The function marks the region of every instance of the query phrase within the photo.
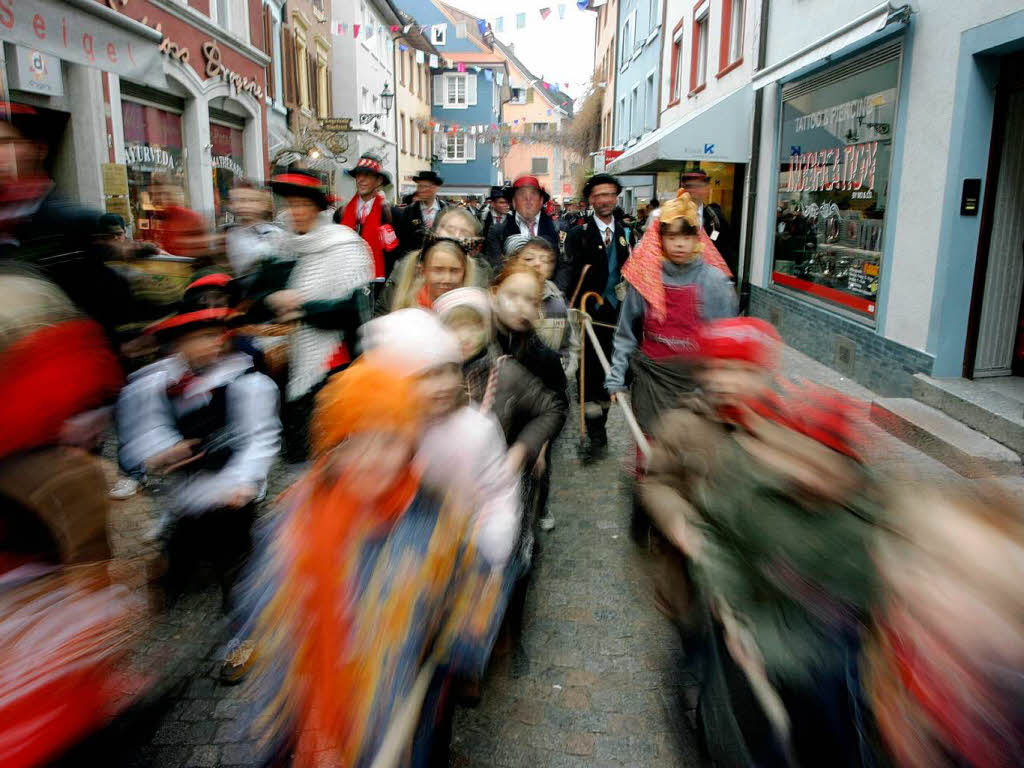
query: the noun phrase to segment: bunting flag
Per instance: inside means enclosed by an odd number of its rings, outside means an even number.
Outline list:
[[[589,4],[589,0],[577,0],[577,8],[581,11],[585,11]]]
[[[504,73],[500,72],[496,72],[496,77],[498,86],[502,86],[504,81]]]
[[[399,44],[399,48],[401,52],[404,52],[408,50],[408,46],[407,46],[403,44]]]
[[[565,4],[560,4],[557,6],[559,19],[565,19],[566,8]]]
[[[414,26],[410,24],[403,27],[403,33],[408,35],[410,31],[413,27]]]
[[[549,7],[545,7],[540,9],[539,10],[542,20],[546,20],[551,13],[551,9]]]
[[[434,54],[430,54],[430,58],[429,63],[431,68],[438,68],[439,65],[438,56]]]
[[[353,35],[354,39],[359,37],[360,25],[358,24],[353,24],[352,27],[353,31]]]
[[[398,25],[391,25],[389,30],[393,33],[396,33],[402,28]]]
[[[526,13],[517,13],[516,16],[516,29],[524,29],[526,22]]]
[[[494,26],[495,30],[498,32],[504,32],[504,17],[498,17]]]
[[[553,114],[553,110],[551,109],[547,109],[546,112],[547,115],[550,116]]]
[[[489,69],[485,69],[484,72],[485,80],[489,82],[490,81],[492,81],[494,73]]]
[[[570,83],[568,82],[564,82],[563,85],[565,89],[568,89],[570,85]]]
[[[550,90],[550,84],[546,81],[542,81],[542,85],[544,89],[549,90]]]
[[[338,22],[334,22],[331,26],[331,30],[332,34],[338,36],[346,34],[346,25],[342,24]]]
[[[485,36],[487,31],[487,22],[481,19],[478,19],[477,22],[478,30],[481,37]]]
[[[457,65],[457,72],[462,73],[466,72],[466,67],[465,63],[461,62],[460,61]]]
[[[421,65],[425,63],[425,52],[421,50],[417,50],[415,54],[415,58],[416,64]]]

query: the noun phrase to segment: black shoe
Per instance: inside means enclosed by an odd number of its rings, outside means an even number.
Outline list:
[[[589,465],[604,458],[607,454],[607,443],[599,445],[589,438],[586,438],[581,441],[578,452],[580,460],[584,465]]]

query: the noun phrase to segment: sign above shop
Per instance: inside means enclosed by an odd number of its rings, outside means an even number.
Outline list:
[[[154,85],[165,85],[157,39],[136,21],[119,16],[116,24],[106,19],[111,12],[97,3],[95,12],[86,10],[87,4],[80,7],[55,0],[34,0],[30,3],[13,3],[9,0],[0,0],[0,39],[24,45],[27,49],[50,55],[63,60],[112,72],[129,79]]]
[[[335,132],[346,132],[351,130],[351,118],[324,118],[320,120],[321,127],[324,131]]]
[[[212,41],[202,43],[202,51],[206,64],[205,73],[208,78],[219,77],[240,92],[247,92],[258,99],[262,99],[264,94],[263,89],[257,82],[232,71],[223,65],[221,58],[221,53],[216,43]]]
[[[34,48],[29,48],[6,43],[7,70],[11,88],[49,96],[61,96],[64,92],[59,59]]]

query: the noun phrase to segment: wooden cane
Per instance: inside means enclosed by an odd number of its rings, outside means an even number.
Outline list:
[[[587,341],[585,330],[589,317],[586,311],[587,298],[593,297],[597,299],[599,306],[603,305],[603,299],[597,292],[588,292],[583,295],[580,304],[580,333],[581,341],[580,348],[579,415],[580,441],[584,440],[586,436],[585,413],[585,348]],[[583,279],[581,275],[580,284],[576,287],[578,291]],[[589,266],[585,265],[584,274]]]
[[[571,308],[575,303],[577,297],[582,287],[585,278],[591,266],[590,264],[585,264],[582,270],[581,274],[574,291],[570,299],[568,306]]]

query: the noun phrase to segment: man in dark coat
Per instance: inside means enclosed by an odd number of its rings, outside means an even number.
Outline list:
[[[551,196],[541,186],[536,177],[526,175],[518,177],[511,186],[503,190],[504,197],[510,201],[515,212],[513,216],[508,216],[501,226],[492,226],[488,233],[485,249],[485,256],[496,273],[502,268],[504,243],[511,236],[521,234],[543,238],[549,242],[556,253],[560,250],[558,231],[554,221],[542,209]]]
[[[719,204],[707,202],[710,186],[710,180],[707,173],[701,169],[680,174],[680,187],[690,194],[691,199],[698,204],[698,213],[707,234],[725,261],[733,275],[737,275],[738,261],[733,232]]]
[[[594,292],[603,299],[603,305],[591,300],[586,308],[595,322],[594,328],[607,357],[611,357],[613,340],[621,299],[616,289],[622,281],[621,268],[630,255],[630,234],[614,214],[621,185],[615,177],[607,174],[597,174],[589,178],[583,189],[583,197],[593,209],[594,214],[566,235],[564,254],[556,268],[555,283],[570,300],[575,296],[577,306],[585,293]],[[588,441],[582,457],[587,461],[597,459],[605,452],[607,445],[605,425],[611,401],[604,387],[604,371],[588,336],[585,342],[585,369],[587,373],[581,388],[581,401],[584,405]]]
[[[483,219],[483,237],[486,238],[493,227],[498,226],[502,226],[508,217],[510,210],[510,203],[504,194],[504,188],[495,186],[491,188],[490,195],[490,206]]]
[[[443,178],[433,171],[422,171],[412,178],[418,187],[413,202],[401,209],[401,215],[397,217],[399,242],[398,259],[410,252],[422,248],[425,233],[433,226],[435,220],[448,205],[436,195],[443,184]]]

